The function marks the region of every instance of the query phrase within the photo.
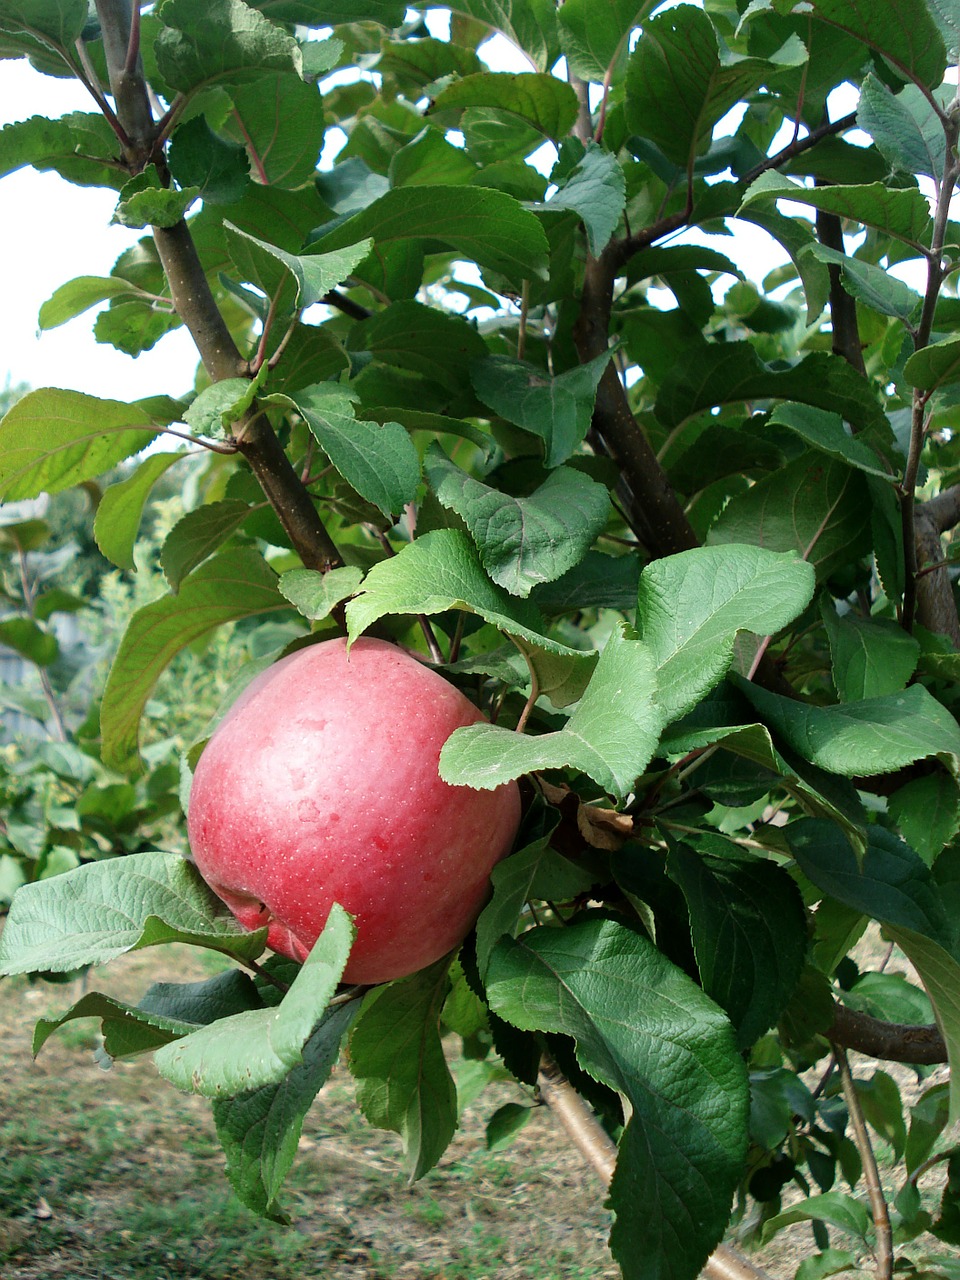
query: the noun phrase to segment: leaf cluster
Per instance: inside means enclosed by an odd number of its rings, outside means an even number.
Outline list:
[[[0,131],[0,174],[27,164],[117,192],[116,221],[146,233],[106,276],[67,281],[40,310],[44,330],[95,310],[94,336],[135,357],[184,324],[201,360],[194,386],[130,405],[51,386],[22,396],[0,422],[0,532],[12,560],[37,555],[46,533],[16,505],[106,482],[92,526],[100,552],[124,576],[145,568],[160,495],[179,490],[183,503],[157,550],[164,591],[135,608],[116,647],[87,746],[45,744],[49,795],[11,768],[6,843],[37,863],[15,894],[0,942],[0,973],[67,972],[138,948],[182,940],[226,954],[235,967],[201,986],[156,985],[134,1006],[95,991],[37,1029],[36,1047],[71,1018],[100,1018],[107,1058],[150,1051],[171,1083],[211,1098],[233,1188],[246,1205],[275,1220],[304,1117],[345,1044],[363,1115],[400,1136],[408,1175],[420,1178],[442,1157],[464,1104],[446,1061],[454,1041],[484,1081],[509,1070],[522,1099],[491,1118],[490,1142],[506,1142],[531,1112],[540,1071],[560,1069],[617,1144],[611,1249],[627,1278],[694,1277],[733,1221],[742,1238],[765,1242],[790,1222],[811,1221],[818,1250],[803,1279],[875,1265],[952,1276],[927,1246],[957,1239],[956,1157],[943,1135],[960,1113],[960,1086],[928,1081],[908,1117],[894,1076],[881,1068],[847,1081],[844,1050],[870,1043],[927,1073],[920,1041],[951,1063],[960,1052],[958,621],[952,532],[960,520],[956,431],[960,314],[951,273],[960,234],[949,213],[960,170],[955,89],[944,82],[960,26],[940,0],[651,6],[638,0],[456,0],[448,19],[389,0],[166,0],[131,22],[125,4],[0,0],[0,54],[85,83],[94,109],[57,120],[36,117]],[[340,984],[355,926],[339,907],[302,968],[264,955],[179,855],[144,847],[150,805],[173,800],[142,731],[159,682],[179,657],[214,642],[234,657],[226,700],[289,646],[373,632],[419,652],[478,703],[490,719],[453,734],[439,759],[445,781],[481,789],[525,779],[525,824],[459,957],[366,992]],[[47,619],[71,598],[25,576],[0,638],[46,679],[59,653]],[[783,264],[754,282],[740,248],[763,235],[778,244]],[[131,835],[79,866],[89,815]],[[898,1186],[871,1190],[869,1131],[891,1150]],[[492,70],[477,54],[494,31],[511,43],[524,70]],[[180,799],[209,728],[209,706],[184,735]],[[878,930],[909,966],[905,977],[867,959]],[[923,1179],[942,1163],[951,1173],[937,1208]],[[837,110],[841,85],[858,87],[854,112]]]

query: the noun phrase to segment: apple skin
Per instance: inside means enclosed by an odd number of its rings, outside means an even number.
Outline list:
[[[454,729],[484,720],[482,713],[450,683],[395,645],[360,637],[347,653],[346,640],[323,641],[285,657],[252,681],[223,718],[201,755],[192,783],[188,816],[189,845],[201,875],[247,929],[269,925],[268,944],[274,951],[302,962],[321,932],[332,904],[337,901],[356,919],[357,937],[343,977],[349,983],[374,984],[413,973],[455,948],[471,928],[488,895],[490,869],[511,849],[520,818],[519,792],[514,782],[486,792],[447,784],[438,775],[439,751]]]

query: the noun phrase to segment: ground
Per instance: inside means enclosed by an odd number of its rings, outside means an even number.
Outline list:
[[[309,1114],[284,1204],[294,1222],[289,1228],[261,1222],[239,1204],[228,1187],[207,1101],[180,1094],[158,1076],[150,1058],[121,1063],[106,1072],[96,1064],[97,1024],[77,1021],[50,1039],[35,1062],[29,1045],[36,1018],[63,1011],[81,995],[81,984],[51,985],[18,977],[0,983],[0,1277],[5,1280],[348,1280],[613,1280],[620,1275],[605,1247],[609,1224],[601,1186],[567,1141],[546,1107],[538,1107],[512,1145],[494,1152],[485,1147],[485,1121],[505,1101],[531,1101],[516,1085],[495,1082],[466,1109],[458,1135],[436,1170],[411,1188],[404,1183],[397,1137],[368,1128],[354,1107],[350,1074],[339,1068]],[[190,981],[210,975],[215,956],[170,946],[129,956],[90,976],[88,986],[133,1001],[155,980]],[[758,1261],[775,1277],[790,1277],[814,1248],[808,1224],[783,1231]],[[914,1073],[890,1065],[906,1096],[918,1087]],[[891,1165],[883,1172],[890,1192],[899,1184]],[[853,1055],[858,1074],[878,1065]]]
[[[618,1275],[604,1244],[609,1227],[600,1188],[542,1106],[510,1147],[494,1153],[485,1149],[485,1120],[503,1102],[525,1100],[515,1085],[494,1084],[466,1111],[459,1134],[436,1170],[411,1188],[402,1177],[397,1138],[368,1128],[353,1106],[350,1077],[339,1069],[308,1116],[285,1204],[295,1223],[291,1229],[261,1222],[237,1203],[223,1175],[223,1161],[206,1101],[178,1093],[157,1075],[150,1058],[119,1064],[106,1073],[95,1064],[96,1023],[74,1023],[49,1041],[35,1063],[30,1052],[31,1028],[37,1017],[67,1008],[80,994],[78,985],[56,986],[16,978],[0,984],[0,1264],[3,1280],[275,1280],[395,1280],[607,1280]],[[91,985],[124,999],[136,998],[157,977],[183,981],[204,976],[207,960],[183,948],[132,955],[93,976]]]

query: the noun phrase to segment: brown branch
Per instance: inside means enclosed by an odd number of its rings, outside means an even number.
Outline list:
[[[306,567],[325,571],[343,562],[322,522],[310,496],[287,457],[266,415],[254,405],[238,425],[233,440],[257,477],[266,496]],[[169,286],[174,307],[191,334],[205,368],[213,382],[241,375],[245,370],[241,354],[216,303],[187,223],[182,219],[171,228],[152,228],[157,251]],[[157,127],[152,118],[148,90],[138,63],[132,74],[127,66],[135,37],[131,29],[131,0],[97,0],[109,77],[121,125],[133,141],[149,157],[157,145]]]
[[[615,367],[609,363],[598,387],[592,427],[618,466],[628,491],[628,514],[632,530],[655,558],[700,545],[681,504],[646,437],[635,419]],[[598,258],[587,257],[579,316],[574,325],[573,335],[582,364],[607,351],[614,284],[618,267],[625,261],[626,246],[643,237],[643,232],[639,236],[612,242]]]
[[[358,321],[370,318],[375,313],[346,296],[335,288],[322,297],[322,302],[340,311],[349,317]]]
[[[832,350],[865,376],[866,372],[858,325],[855,300],[842,284],[842,267],[833,261],[827,264],[830,286],[829,302],[831,323],[833,337]],[[835,214],[818,210],[816,216],[816,231],[821,244],[840,253],[845,253],[845,249],[840,218]]]
[[[941,1064],[948,1061],[946,1046],[942,1034],[936,1025],[910,1025],[889,1023],[837,1003],[834,1009],[834,1020],[825,1034],[830,1041],[846,1049],[851,1049],[877,1059],[919,1065]]]
[[[877,1280],[892,1280],[894,1260],[891,1225],[888,1206],[883,1191],[877,1163],[846,1054],[841,1046],[833,1045],[834,1053],[840,1073],[843,1093],[848,1108],[856,1146],[860,1154],[868,1198],[871,1208],[876,1236]]]
[[[835,135],[853,127],[856,123],[856,113],[853,112],[835,121],[826,123],[811,131],[802,139],[796,138],[780,151],[767,158],[741,177],[740,182],[748,185],[764,173],[781,167],[793,159],[816,146],[823,138]]]
[[[609,1187],[616,1167],[617,1148],[578,1093],[573,1088],[550,1056],[545,1054],[541,1060],[538,1078],[538,1093],[559,1122],[574,1145],[605,1186]],[[702,1274],[710,1280],[770,1280],[769,1276],[732,1248],[721,1244],[705,1262]]]
[[[100,23],[109,82],[118,119],[129,141],[124,157],[134,172],[139,172],[152,157],[157,142],[157,127],[154,121],[139,53],[139,12],[136,27],[133,22],[133,10],[138,7],[138,0],[96,0],[96,8]]]

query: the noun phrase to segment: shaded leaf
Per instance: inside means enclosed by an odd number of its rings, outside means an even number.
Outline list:
[[[405,1170],[412,1182],[432,1169],[448,1146],[457,1126],[456,1088],[446,1062],[439,1031],[439,1017],[450,986],[448,957],[411,977],[375,988],[366,998],[350,1039],[350,1069],[357,1082],[357,1103],[370,1124],[399,1133],[403,1144]]]
[[[252,510],[248,504],[238,500],[228,499],[222,501],[204,504],[183,516],[173,527],[165,539],[160,552],[160,564],[171,590],[176,593],[187,576],[222,545],[243,523]]]
[[[808,942],[806,915],[800,893],[790,876],[773,862],[745,857],[731,845],[719,857],[708,854],[722,852],[716,842],[708,845],[702,857],[686,844],[671,844],[667,857],[667,872],[681,888],[688,906],[693,944],[704,991],[727,1012],[736,1030],[738,1047],[745,1050],[776,1022],[798,982],[805,963]]]
[[[627,1280],[653,1280],[672,1275],[694,1276],[726,1229],[733,1189],[742,1173],[747,1106],[747,1079],[726,1018],[695,984],[665,958],[648,939],[612,921],[584,920],[561,929],[537,928],[514,940],[502,939],[494,951],[486,981],[490,1008],[520,1029],[562,1033],[575,1038],[578,1062],[590,1075],[626,1096],[633,1112],[621,1139],[609,1203],[617,1216],[609,1242]]]
[[[396,242],[416,238],[438,239],[457,252],[516,281],[533,278],[546,279],[548,271],[546,236],[537,218],[506,193],[488,188],[455,188],[448,186],[415,186],[391,190],[318,240],[316,247],[322,251],[336,250],[371,236],[381,248]]]
[[[471,368],[471,380],[479,398],[504,419],[533,433],[545,442],[545,466],[552,468],[565,462],[583,441],[589,431],[598,384],[613,352],[605,352],[592,360],[554,377],[544,370],[507,356],[493,355],[474,363]]]
[[[871,507],[864,477],[843,463],[815,454],[805,454],[769,476],[762,477],[748,490],[733,496],[707,534],[709,544],[756,543],[771,551],[796,551],[815,568],[818,580],[826,579],[836,568],[869,551]]]
[[[484,107],[493,108],[518,117],[557,143],[568,134],[577,116],[578,104],[576,96],[570,85],[552,75],[526,72],[516,73],[483,71],[454,81],[433,99],[430,112],[440,112],[452,108]]]

